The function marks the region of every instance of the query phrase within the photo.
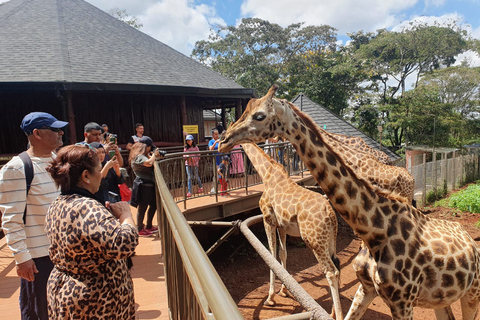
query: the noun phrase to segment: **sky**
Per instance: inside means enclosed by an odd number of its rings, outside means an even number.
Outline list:
[[[139,19],[143,26],[140,30],[190,57],[196,41],[207,39],[212,25],[237,25],[242,18],[257,17],[285,27],[293,23],[303,22],[307,25],[328,25],[337,29],[337,36],[342,44],[349,40],[347,33],[359,31],[375,31],[379,29],[398,30],[404,24],[415,19],[430,23],[435,21],[442,22],[455,20],[464,25],[474,38],[480,39],[480,0],[318,0],[134,0],[85,0],[106,12],[113,8],[125,9],[128,14]],[[470,53],[459,58],[467,57],[476,66],[480,66],[480,59],[476,54]]]
[[[382,28],[390,30],[399,30],[400,26],[413,20],[420,20],[431,23],[435,21],[441,22],[455,20],[466,26],[474,38],[480,39],[480,0],[318,0],[85,0],[106,12],[113,8],[124,9],[131,16],[138,18],[143,25],[141,31],[166,44],[190,57],[196,41],[208,39],[212,25],[237,25],[242,18],[257,17],[285,27],[293,23],[305,22],[306,25],[328,25],[337,29],[337,36],[342,44],[349,40],[347,33],[359,31],[375,31]],[[480,58],[472,53],[466,55],[475,66],[480,66]],[[7,0],[0,0],[1,4]]]

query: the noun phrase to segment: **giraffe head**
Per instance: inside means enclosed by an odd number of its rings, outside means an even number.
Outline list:
[[[284,110],[283,104],[278,100],[273,98],[279,86],[274,84],[264,97],[250,100],[242,116],[233,124],[229,127],[225,134],[223,139],[220,143],[219,152],[229,152],[235,145],[250,142],[263,142],[267,139],[277,136],[284,136],[285,126],[279,116]]]

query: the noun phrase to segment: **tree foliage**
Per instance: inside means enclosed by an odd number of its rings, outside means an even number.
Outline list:
[[[113,8],[108,11],[109,14],[118,19],[137,29],[139,29],[143,27],[143,25],[137,17],[131,16],[127,13],[126,9]]]

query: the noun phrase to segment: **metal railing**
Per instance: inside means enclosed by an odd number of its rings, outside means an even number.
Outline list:
[[[210,151],[203,151],[186,153],[180,152],[167,154],[165,158],[159,161],[160,168],[167,186],[174,200],[178,203],[192,198],[208,196],[212,194],[216,195],[216,202],[221,191],[217,176],[217,162],[224,155],[228,155],[231,161],[227,168],[228,184],[226,192],[237,190],[244,189],[248,192],[248,188],[262,183],[262,179],[258,174],[243,150],[239,147],[233,149],[231,152],[223,154]],[[303,172],[307,170],[291,144],[287,142],[258,145],[275,160],[283,165],[289,176],[296,175],[303,175]],[[186,196],[189,192],[188,187],[188,177],[187,175],[184,156],[199,155],[199,162],[198,173],[201,183],[201,185],[194,176],[191,180],[191,195]]]
[[[155,171],[157,203],[159,204],[158,216],[164,260],[165,278],[168,300],[169,316],[171,320],[200,319],[244,319],[204,251],[172,197],[160,170],[159,164],[157,162],[154,167]]]

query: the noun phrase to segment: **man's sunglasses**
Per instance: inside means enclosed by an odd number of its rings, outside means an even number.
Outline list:
[[[54,132],[58,132],[57,133],[63,129],[61,128],[56,128],[48,127],[44,127],[40,129],[48,129]]]

